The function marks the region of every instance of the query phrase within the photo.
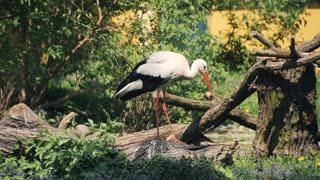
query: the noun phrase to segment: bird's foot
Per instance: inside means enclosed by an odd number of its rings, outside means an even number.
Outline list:
[[[166,141],[170,141],[175,143],[178,144],[186,144],[186,143],[181,141],[177,138],[175,134],[171,134],[167,139],[166,137]]]
[[[161,135],[156,135],[154,139],[161,141],[165,141],[167,139],[164,137],[159,136]]]

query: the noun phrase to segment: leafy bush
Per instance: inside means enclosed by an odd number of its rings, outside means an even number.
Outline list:
[[[17,151],[18,162],[18,167],[25,173],[24,175],[28,177],[45,177],[49,176],[61,178],[71,178],[76,176],[82,172],[82,169],[95,166],[98,162],[105,161],[110,161],[114,159],[121,158],[122,156],[117,150],[113,148],[114,136],[108,130],[106,124],[102,124],[97,128],[91,127],[92,132],[84,137],[80,136],[69,130],[62,133],[42,132],[39,134],[39,138],[33,139],[29,139],[27,142],[23,143],[26,149],[21,152]]]
[[[9,158],[1,157],[0,160],[0,178],[3,179],[23,179],[25,176],[26,175],[23,170],[20,166],[20,162],[24,161],[23,160],[23,159],[18,160],[17,158],[13,157]]]
[[[234,163],[231,167],[227,167],[232,171],[233,175],[232,176],[238,179],[300,179],[317,179],[320,175],[320,155],[316,152],[311,152],[307,155],[298,157],[294,156],[277,156],[267,158],[267,157],[257,159],[252,157],[239,156],[235,158]]]
[[[132,162],[126,159],[124,155],[112,146],[112,139],[106,129],[100,127],[95,129],[95,132],[86,138],[70,135],[71,132],[55,134],[48,132],[42,132],[40,138],[29,140],[25,143],[26,148],[23,152],[16,151],[16,157],[10,157],[12,158],[0,157],[0,178],[19,179],[31,178],[76,179],[167,179],[215,179],[224,176],[216,170],[211,160],[201,159],[194,159],[194,160],[183,158],[178,160],[174,159],[160,157],[156,157],[150,160]],[[96,135],[98,136],[89,141],[91,135]]]
[[[210,160],[202,159],[197,159],[193,160],[184,158],[180,159],[172,159],[158,156],[153,158],[149,160],[132,162],[128,161],[116,162],[102,162],[93,168],[83,170],[83,174],[82,178],[87,179],[106,179],[110,178],[115,179],[131,179],[135,180],[144,179],[198,179],[202,180],[209,179],[220,179],[223,177],[222,173],[217,172],[213,164]]]

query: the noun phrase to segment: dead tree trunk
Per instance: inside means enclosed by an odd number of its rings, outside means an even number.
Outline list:
[[[301,154],[310,150],[318,149],[318,142],[317,135],[318,131],[316,103],[316,82],[315,69],[314,64],[310,63],[303,66],[289,69],[274,71],[262,71],[259,75],[256,84],[258,96],[258,100],[260,112],[258,117],[257,132],[253,142],[254,152],[259,155],[286,154]],[[297,51],[294,43],[294,39],[292,39],[291,52],[285,59],[279,59],[275,53],[273,57],[277,57],[276,61],[282,61],[286,62],[290,61],[294,62],[301,57],[299,57],[304,48]],[[258,61],[264,58],[257,57]],[[276,48],[271,50],[272,51],[277,52]]]
[[[276,154],[298,154],[316,148],[317,144],[316,136],[318,131],[317,120],[317,113],[315,104],[316,98],[316,80],[314,67],[311,63],[309,65],[288,70],[269,72],[264,72],[260,73],[258,81],[256,82],[257,86],[258,98],[260,112],[258,119],[258,129],[253,144],[254,149],[257,154],[263,154],[267,155]]]
[[[244,79],[232,93],[223,100],[218,101],[215,106],[211,107],[203,116],[196,120],[187,128],[183,134],[183,140],[187,142],[192,142],[200,136],[208,131],[217,127],[226,120],[229,113],[255,91],[259,92],[258,93],[260,112],[258,120],[256,124],[257,133],[253,143],[255,152],[260,155],[283,154],[298,154],[303,153],[311,149],[319,150],[317,135],[318,131],[316,105],[316,93],[315,86],[316,80],[313,63],[319,64],[320,58],[320,53],[308,53],[320,47],[320,35],[315,36],[311,41],[295,46],[294,38],[292,38],[290,50],[282,51],[278,50],[274,45],[266,40],[263,36],[256,32],[250,34],[270,49],[266,50],[253,50],[252,53],[257,56],[257,63],[252,66],[248,71]]]

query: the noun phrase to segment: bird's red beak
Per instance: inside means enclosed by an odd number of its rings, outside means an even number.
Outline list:
[[[209,91],[213,94],[212,86],[211,85],[208,75],[207,71],[203,71],[202,74],[203,76]]]

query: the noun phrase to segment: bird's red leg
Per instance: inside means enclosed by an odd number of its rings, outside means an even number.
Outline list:
[[[156,92],[155,108],[156,123],[157,131],[157,136],[158,140],[160,138],[159,131],[159,92]]]
[[[171,124],[170,118],[167,110],[165,96],[165,91],[163,91],[163,101],[162,105],[163,111],[165,115],[171,130],[171,135],[166,139],[180,144],[183,144],[183,142],[176,138],[175,133]]]

